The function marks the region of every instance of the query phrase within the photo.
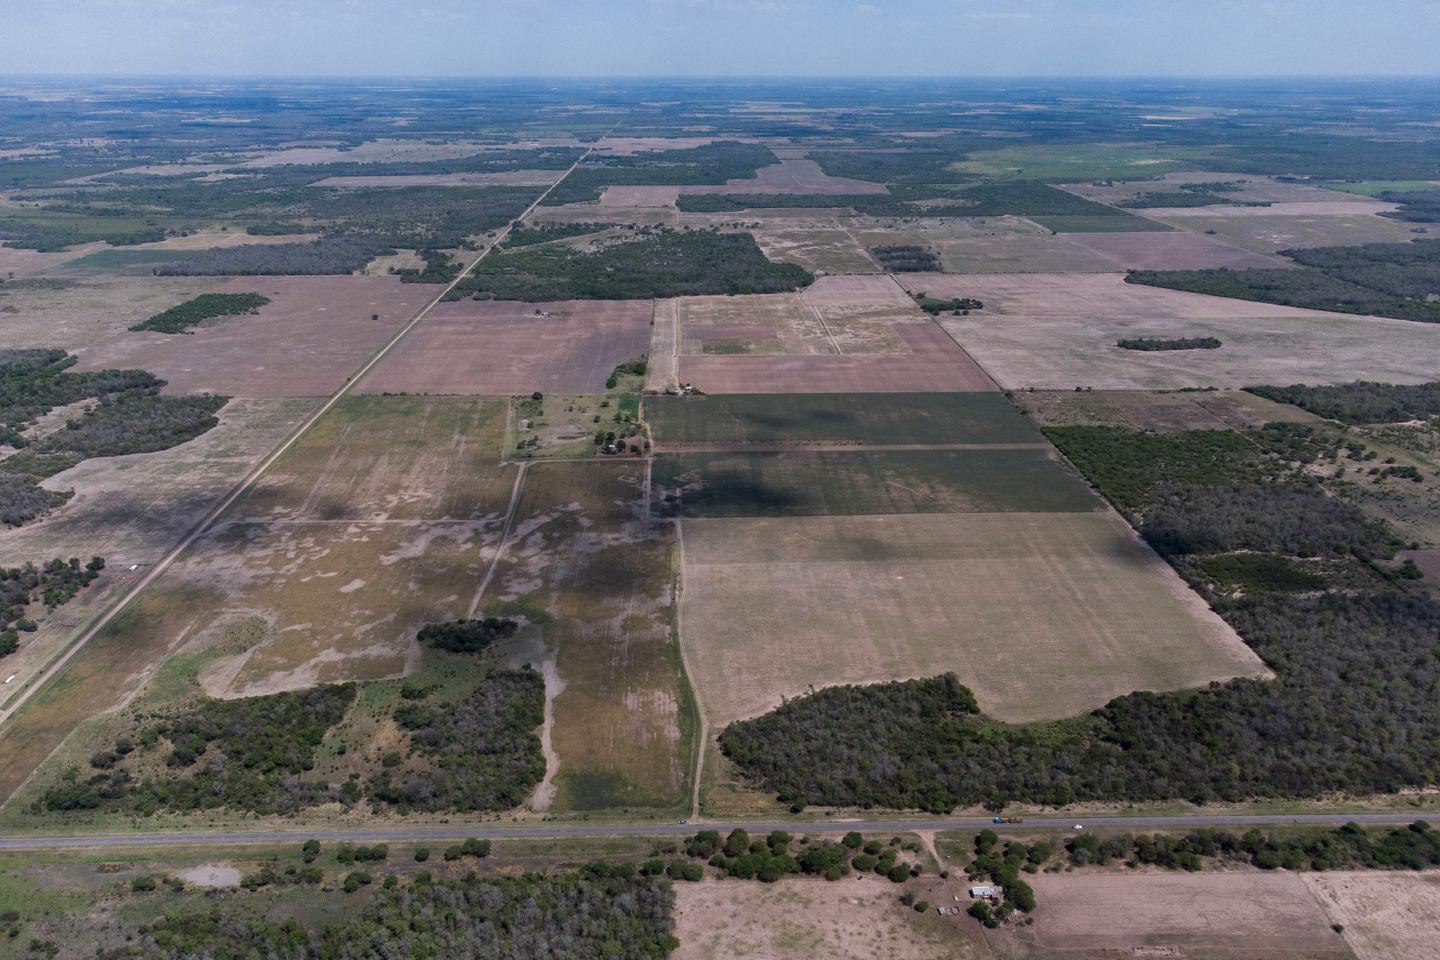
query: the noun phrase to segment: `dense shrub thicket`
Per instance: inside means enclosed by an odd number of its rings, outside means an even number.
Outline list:
[[[500,248],[511,249],[551,242],[556,240],[598,232],[610,229],[610,224],[587,222],[574,222],[572,223],[546,223],[533,226],[525,223],[517,224],[506,236]]]
[[[347,275],[361,269],[375,257],[394,253],[394,247],[384,239],[342,236],[323,238],[306,243],[254,244],[210,249],[157,266],[154,273],[163,276]]]
[[[1137,351],[1167,351],[1205,349],[1219,349],[1223,342],[1213,337],[1185,338],[1145,338],[1127,338],[1117,341],[1117,346],[1125,349]]]
[[[478,653],[489,647],[492,643],[513,636],[518,628],[518,622],[512,619],[492,617],[478,619],[462,619],[425,625],[418,633],[418,640],[423,644],[445,651],[463,653]]]
[[[813,282],[813,275],[796,265],[770,262],[749,233],[723,233],[711,230],[677,231],[663,229],[586,253],[560,245],[496,252],[486,258],[450,292],[450,299],[462,298],[543,301],[573,299],[642,299],[707,294],[774,293],[797,289]]]
[[[134,941],[100,955],[102,960],[126,960],[130,958],[271,957],[280,960],[372,960],[383,957],[464,957],[476,960],[515,960],[522,957],[564,957],[568,960],[662,960],[678,945],[672,933],[673,891],[665,879],[638,876],[633,865],[591,864],[570,875],[528,874],[518,878],[469,876],[437,883],[423,873],[414,883],[376,891],[349,918],[329,923],[313,934],[293,920],[257,919],[244,911],[171,912],[142,927]]]
[[[1049,430],[1068,456],[1165,552],[1186,557],[1179,567],[1193,582],[1274,672],[1275,680],[1239,679],[1200,690],[1125,695],[1084,717],[1022,726],[999,724],[978,714],[971,694],[953,677],[830,689],[788,702],[768,715],[727,726],[719,741],[743,770],[787,802],[923,808],[939,812],[963,803],[1182,800],[1237,801],[1254,797],[1310,797],[1333,791],[1384,792],[1434,783],[1440,766],[1440,602],[1372,570],[1366,579],[1343,579],[1342,571],[1394,553],[1392,536],[1343,503],[1331,500],[1296,467],[1331,443],[1309,428],[1271,424],[1258,432],[1194,431],[1154,435],[1097,426]],[[1262,590],[1230,584],[1213,594],[1206,567],[1218,561],[1221,574],[1262,580]],[[1291,558],[1298,553],[1337,559],[1297,568]],[[1265,557],[1238,567],[1224,558]]]
[[[1324,870],[1354,868],[1419,870],[1440,865],[1440,833],[1421,820],[1407,826],[1369,832],[1354,822],[1337,828],[1311,830],[1279,836],[1254,828],[1241,835],[1214,829],[1199,829],[1179,836],[1118,834],[1104,837],[1080,833],[1066,840],[1065,849],[1071,866],[1103,865],[1123,861],[1174,869],[1197,870],[1210,860],[1238,862],[1263,869]]]
[[[972,298],[939,298],[931,297],[923,292],[918,292],[912,296],[920,308],[932,316],[937,316],[943,312],[947,312],[957,315],[967,314],[971,311],[983,309],[984,305],[982,301]]]
[[[938,272],[942,269],[939,257],[929,248],[919,245],[908,244],[871,247],[869,251],[882,268],[888,272]]]
[[[154,315],[142,322],[131,327],[131,331],[151,331],[170,334],[186,333],[191,328],[207,320],[222,317],[254,313],[270,302],[269,298],[255,293],[207,293],[199,296]]]
[[[1349,384],[1330,386],[1293,385],[1288,387],[1264,386],[1246,388],[1251,392],[1275,401],[1292,404],[1326,418],[1357,424],[1394,423],[1440,416],[1440,382],[1410,385],[1399,385],[1359,381]]]
[[[445,252],[436,250],[426,250],[421,253],[426,266],[420,269],[410,268],[395,269],[393,273],[405,283],[418,283],[441,284],[452,282],[460,273],[462,265]]]
[[[1440,323],[1440,303],[1432,298],[1440,288],[1440,240],[1419,240],[1407,243],[1380,243],[1351,246],[1285,250],[1280,253],[1303,265],[1303,269],[1258,269],[1248,270],[1214,269],[1159,271],[1133,271],[1126,276],[1127,282],[1234,298],[1299,307]]]
[[[334,796],[329,785],[301,778],[313,766],[315,752],[329,729],[341,720],[356,696],[353,683],[233,700],[205,700],[176,716],[144,728],[136,744],[124,738],[92,756],[90,766],[99,772],[85,778],[71,770],[63,782],[45,791],[38,803],[50,811],[115,807],[149,814],[157,810],[192,811],[224,806],[259,813],[287,813]],[[166,766],[184,775],[135,779],[124,762],[129,754],[167,748]]]
[[[1378,198],[1384,201],[1401,204],[1402,208],[1397,211],[1379,214],[1394,219],[1423,223],[1433,223],[1440,222],[1440,191],[1425,190],[1421,191],[1388,191],[1381,194]]]
[[[539,674],[529,669],[491,674],[472,695],[457,703],[408,702],[396,708],[395,720],[411,737],[411,753],[424,762],[419,769],[392,777],[391,770],[382,770],[370,784],[370,794],[378,801],[407,810],[479,812],[512,808],[522,803],[531,788],[543,778],[546,766],[536,729],[544,722],[544,684]]]

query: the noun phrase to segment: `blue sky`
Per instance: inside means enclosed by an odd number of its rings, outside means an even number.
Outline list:
[[[1440,0],[864,0],[253,0],[0,0],[0,73],[81,73],[319,75],[1004,75],[1351,75],[1440,73]]]

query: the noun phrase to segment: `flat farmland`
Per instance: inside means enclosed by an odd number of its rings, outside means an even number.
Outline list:
[[[765,219],[752,231],[757,243],[770,260],[795,263],[815,273],[830,274],[857,274],[879,272],[880,268],[867,253],[852,233],[837,221],[825,226],[798,226],[787,220]]]
[[[1346,942],[1331,929],[1329,918],[1300,876],[1281,872],[1228,872],[1181,875],[1148,872],[1123,874],[1040,874],[1029,878],[1041,905],[1034,926],[1006,933],[1002,939],[1014,942],[1033,957],[1082,960],[1127,956],[1183,957],[1198,960],[1351,960],[1354,956]]]
[[[786,879],[774,884],[715,882],[676,884],[675,932],[681,946],[671,955],[676,960],[787,960],[794,958],[828,958],[832,960],[869,960],[882,955],[918,960],[963,960],[993,956],[978,924],[940,917],[932,911],[920,915],[898,903],[895,886],[881,877],[863,875],[834,883],[816,879]]]
[[[121,708],[146,685],[161,662],[178,653],[204,654],[210,661],[200,677],[201,688],[215,696],[242,696],[304,687],[319,682],[392,676],[407,671],[419,656],[414,634],[423,623],[463,616],[499,541],[514,472],[497,461],[505,409],[503,402],[470,399],[352,398],[342,401],[275,465],[272,471],[129,608],[80,651],[60,678],[40,693],[11,721],[0,745],[9,761],[0,786],[6,796],[100,704]]]
[[[1376,242],[1406,242],[1415,239],[1414,225],[1380,217],[1368,212],[1344,212],[1352,204],[1342,201],[1333,205],[1335,212],[1307,214],[1294,213],[1282,214],[1271,212],[1275,208],[1192,208],[1142,211],[1147,218],[1172,225],[1182,230],[1215,235],[1218,240],[1263,254],[1269,254],[1282,249],[1361,244]],[[1248,214],[1235,215],[1234,210],[1250,210]]]
[[[1152,207],[1145,211],[1145,215],[1168,220],[1182,220],[1192,217],[1208,219],[1270,219],[1292,217],[1310,218],[1332,216],[1350,217],[1360,215],[1374,215],[1393,212],[1399,208],[1398,204],[1379,201],[1361,197],[1327,197],[1323,199],[1273,203],[1268,206],[1248,206],[1220,205],[1193,207]]]
[[[1333,188],[1277,180],[1271,177],[1243,174],[1196,171],[1170,172],[1152,180],[1120,181],[1109,183],[1078,183],[1062,185],[1063,189],[1099,202],[1121,204],[1147,193],[1174,193],[1178,196],[1186,196],[1190,192],[1181,189],[1181,184],[1225,184],[1226,189],[1216,195],[1218,199],[1279,204],[1346,201],[1349,197],[1337,196]]]
[[[610,208],[637,208],[658,207],[674,209],[681,189],[677,186],[627,185],[605,186],[601,194],[599,205],[603,212],[610,212]]]
[[[919,309],[901,286],[884,274],[870,275],[821,277],[800,293],[800,298],[805,304],[818,312],[827,322],[842,322],[863,319],[889,319],[908,316],[921,316]]]
[[[72,247],[66,250],[43,252],[0,244],[0,275],[8,278],[47,274],[73,260],[95,251],[106,249],[105,243],[97,242]]]
[[[515,395],[536,392],[569,394],[604,392],[607,378],[617,365],[647,353],[651,334],[652,301],[572,301],[553,303],[460,300],[439,305],[360,382],[360,393],[417,393],[470,395]]]
[[[875,195],[888,193],[888,189],[884,184],[842,177],[832,177],[826,174],[815,161],[801,157],[784,157],[779,164],[771,164],[758,169],[756,177],[730,180],[723,184],[682,186],[679,190],[681,194],[746,194],[769,195],[781,194],[822,195]]]
[[[973,690],[986,714],[1019,723],[1077,715],[1130,691],[1184,689],[1235,676],[1264,674],[1263,663],[1112,511],[682,520],[684,541],[683,641],[699,697],[713,728],[766,712],[786,698],[829,685],[915,678],[953,671]]]
[[[695,384],[707,393],[806,393],[891,392],[921,390],[944,392],[990,391],[997,388],[990,376],[936,324],[929,320],[907,320],[883,325],[905,348],[895,353],[854,353],[800,356],[682,356],[679,360],[679,380]],[[869,323],[872,330],[882,325]]]
[[[1298,309],[1126,284],[1121,274],[952,276],[928,274],[906,277],[906,284],[936,296],[972,296],[984,301],[985,309],[968,317],[944,317],[940,323],[1005,388],[1174,389],[1188,387],[1235,387],[1264,383],[1341,383],[1358,379],[1402,383],[1426,382],[1440,374],[1440,330],[1437,325]],[[1217,350],[1140,352],[1118,348],[1117,340],[1129,337],[1195,337],[1212,336],[1223,342]]]
[[[1047,444],[1043,437],[1003,395],[993,392],[953,394],[922,393],[737,395],[648,397],[644,402],[644,413],[658,447],[710,444],[732,445],[794,443],[935,445],[956,444]]]
[[[807,354],[834,351],[817,316],[795,293],[734,296],[702,296],[675,298],[664,303],[673,304],[679,326],[679,352],[683,355],[728,354]],[[673,349],[672,344],[656,345],[656,355]]]
[[[1331,920],[1344,926],[1343,938],[1359,960],[1432,960],[1440,939],[1440,877],[1409,872],[1367,871],[1304,874],[1301,879],[1321,904]]]
[[[1214,240],[1200,234],[1177,230],[1166,233],[1095,233],[1066,235],[1065,240],[1126,269],[1161,270],[1179,270],[1215,268],[1244,269],[1272,269],[1292,266],[1289,261],[1279,257],[1271,257]]]
[[[749,452],[660,454],[654,460],[654,480],[659,509],[688,518],[847,516],[874,514],[937,514],[955,512],[1082,512],[1100,509],[1100,500],[1045,447],[1015,448]]]
[[[345,277],[245,277],[228,279],[212,289],[234,293],[260,293],[272,301],[256,314],[235,316],[217,324],[198,326],[190,336],[126,331],[82,350],[77,370],[142,367],[167,381],[167,394],[207,392],[246,397],[329,396],[439,291],[427,284],[402,284],[397,278]],[[164,306],[173,306],[186,298],[178,296]]]
[[[213,278],[123,278],[119,277],[51,278],[21,278],[0,285],[0,347],[45,347],[73,350],[113,338],[139,335],[125,333],[127,328],[192,297],[216,289],[220,282]]]
[[[645,465],[637,460],[528,464],[505,552],[481,598],[481,609],[539,611],[541,638],[533,660],[547,678],[548,777],[532,803],[537,809],[589,810],[678,806],[685,793],[693,746],[693,716],[670,627],[673,597],[673,527],[651,522],[645,509]]]
[[[1041,426],[1101,425],[1162,432],[1202,429],[1215,430],[1256,428],[1271,422],[1316,423],[1320,418],[1292,405],[1279,403],[1239,390],[1157,392],[1134,390],[1026,391],[1015,394],[1016,402]]]

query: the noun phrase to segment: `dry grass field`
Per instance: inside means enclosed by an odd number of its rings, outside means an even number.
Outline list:
[[[650,522],[645,507],[645,465],[637,460],[528,464],[503,558],[480,598],[482,610],[544,611],[536,663],[547,676],[547,722],[552,753],[547,781],[555,787],[537,797],[536,807],[569,810],[677,806],[685,794],[693,741],[693,717],[671,630],[673,527]]]
[[[1178,230],[1165,233],[1090,233],[1065,235],[1065,242],[1078,246],[1126,269],[1162,270],[1181,270],[1214,268],[1245,269],[1270,269],[1290,267],[1291,263],[1283,258],[1264,255],[1212,239],[1201,234]]]
[[[1337,872],[1303,875],[1303,882],[1318,900],[1332,922],[1344,926],[1343,937],[1358,960],[1433,960],[1440,944],[1440,877],[1416,873],[1375,871]]]
[[[1297,407],[1272,401],[1238,390],[1165,392],[1130,390],[1100,390],[1072,391],[1023,391],[1015,394],[1015,402],[1041,426],[1102,425],[1163,432],[1199,429],[1251,429],[1270,422],[1312,423],[1320,418]]]
[[[1262,663],[1115,514],[1101,511],[1084,513],[974,514],[684,520],[683,639],[699,697],[712,727],[766,712],[782,701],[818,687],[956,673],[993,717],[1019,722],[1076,715],[1132,690],[1167,690],[1203,685],[1212,680],[1265,673]]]
[[[1184,206],[1147,208],[1144,215],[1166,220],[1182,220],[1192,217],[1207,219],[1246,219],[1257,218],[1269,220],[1290,217],[1312,218],[1332,216],[1349,217],[1387,213],[1397,210],[1399,205],[1357,196],[1337,197],[1328,195],[1322,199],[1273,203],[1268,206],[1237,206],[1220,204],[1210,206],[1190,207]]]
[[[966,918],[941,918],[933,912],[922,915],[898,903],[895,885],[880,877],[862,876],[831,882],[814,879],[787,879],[771,885],[743,882],[713,882],[676,884],[675,922],[680,945],[673,960],[798,960],[802,958],[831,958],[835,960],[869,960],[881,956],[923,960],[962,960],[992,956],[979,926]]]
[[[1405,242],[1415,239],[1414,225],[1377,216],[1368,212],[1347,212],[1350,203],[1341,201],[1324,204],[1324,209],[1334,210],[1328,213],[1277,213],[1274,208],[1224,208],[1216,207],[1137,210],[1150,219],[1196,233],[1213,234],[1217,240],[1263,254],[1269,254],[1282,249],[1361,244],[1375,242]],[[1237,215],[1236,210],[1246,210],[1251,212]]]
[[[1133,181],[1121,180],[1108,183],[1080,183],[1063,185],[1063,189],[1100,202],[1116,204],[1125,202],[1145,193],[1169,193],[1184,194],[1181,184],[1222,183],[1234,187],[1218,195],[1224,198],[1244,202],[1289,203],[1346,201],[1346,197],[1333,190],[1301,183],[1282,182],[1273,178],[1255,175],[1198,171],[1182,171],[1165,174],[1154,179]]]
[[[836,218],[827,221],[818,219],[800,220],[765,218],[750,230],[766,256],[774,261],[795,263],[817,274],[859,274],[879,272],[879,267],[852,233]]]
[[[1058,236],[1028,220],[1008,216],[983,218],[943,218],[911,221],[863,217],[851,220],[853,233],[864,246],[917,245],[928,247],[940,257],[945,273],[970,273],[1046,272],[1051,273],[1113,271],[1113,261],[1069,242],[1066,237]]]
[[[1197,960],[1352,960],[1350,946],[1332,930],[1324,910],[1299,875],[1280,872],[1222,872],[1181,875],[1147,871],[1143,873],[1040,874],[1029,878],[1040,904],[1034,926],[1002,934],[997,939],[1021,956],[1044,960],[1099,960],[1117,957],[1165,957]]]
[[[681,194],[743,194],[772,195],[776,194],[867,195],[888,193],[886,185],[869,181],[832,177],[826,174],[815,161],[801,157],[784,157],[779,164],[772,164],[759,168],[755,178],[734,179],[718,185],[688,185],[680,188]]]
[[[537,391],[566,394],[603,392],[607,378],[617,365],[643,355],[650,345],[652,301],[572,301],[549,303],[461,300],[438,305],[359,385],[361,393],[408,393],[509,396]]]
[[[549,186],[562,171],[552,170],[515,170],[494,173],[405,174],[397,175],[363,175],[330,177],[316,182],[311,186],[344,189],[390,188],[436,186]]]
[[[345,277],[248,277],[228,279],[215,288],[222,292],[256,292],[272,301],[256,314],[231,317],[215,325],[200,325],[189,336],[144,332],[122,332],[82,350],[77,370],[141,367],[168,381],[167,394],[208,392],[247,397],[327,396],[334,391],[437,293],[436,287],[422,284],[402,284],[397,278]],[[187,298],[179,295],[157,309],[165,309]],[[146,287],[154,281],[136,281]]]
[[[74,350],[102,341],[140,335],[124,333],[127,328],[190,298],[217,288],[217,278],[150,278],[88,277],[84,278],[25,278],[0,285],[0,347],[47,347]]]
[[[1004,388],[1172,389],[1199,386],[1234,387],[1265,383],[1338,383],[1361,379],[1403,383],[1425,382],[1440,376],[1440,326],[1421,323],[1329,313],[1126,284],[1122,274],[956,276],[927,274],[905,277],[906,286],[938,296],[967,296],[981,298],[986,307],[968,317],[944,317],[940,323]],[[1224,344],[1217,350],[1143,352],[1120,349],[1115,342],[1124,337],[1194,337],[1214,336]]]

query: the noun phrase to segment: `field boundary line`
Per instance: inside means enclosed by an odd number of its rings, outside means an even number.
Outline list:
[[[945,334],[948,338],[992,384],[994,392],[1009,392],[1002,387],[996,377],[939,321],[938,316],[931,316],[927,315],[928,319]],[[908,297],[914,298],[893,273],[886,274],[901,290]]]
[[[491,581],[506,550],[517,514],[525,477],[530,461],[517,463],[517,471],[500,536],[494,555],[485,575],[472,598],[465,615],[467,619],[474,617],[484,593]]]
[[[677,516],[674,521],[678,567],[674,600],[676,641],[682,664],[688,680],[697,676],[688,656],[684,639],[683,604],[685,559],[683,525],[683,518]],[[701,784],[709,733],[709,725],[703,699],[697,683],[690,681],[697,719],[695,766],[691,788],[691,820],[699,820]]]
[[[592,144],[566,171],[549,186],[520,214],[506,224],[471,263],[467,266],[355,372],[306,419],[191,528],[188,533],[126,592],[93,618],[80,634],[54,659],[45,665],[46,673],[0,710],[0,736],[5,732],[5,725],[34,695],[50,687],[63,672],[66,665],[146,589],[165,572],[287,452],[327,413],[341,400],[502,242],[516,225],[528,216],[572,173],[588,158],[596,147]]]

